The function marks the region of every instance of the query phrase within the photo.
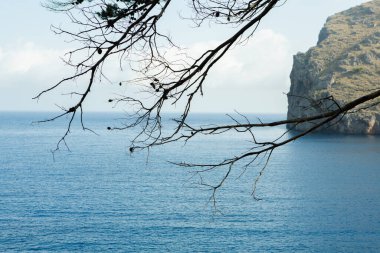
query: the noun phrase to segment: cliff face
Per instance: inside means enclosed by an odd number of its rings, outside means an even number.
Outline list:
[[[311,116],[334,109],[370,92],[380,88],[380,0],[374,0],[334,15],[328,18],[319,35],[318,45],[310,49],[305,53],[299,53],[294,56],[294,62],[291,74],[291,87],[288,96],[288,119]],[[356,134],[380,134],[380,104],[364,109],[348,113],[340,120],[321,130]],[[315,123],[305,123],[297,125],[288,125],[289,129],[304,130]],[[370,103],[360,107],[368,107]]]

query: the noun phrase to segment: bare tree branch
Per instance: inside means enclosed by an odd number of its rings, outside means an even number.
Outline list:
[[[184,162],[174,163],[180,166],[194,168],[196,173],[200,175],[210,170],[223,167],[228,169],[218,184],[211,186],[202,180],[202,184],[209,186],[212,191],[211,199],[215,204],[215,193],[225,182],[234,166],[239,162],[243,162],[243,173],[260,158],[264,158],[265,162],[253,184],[253,196],[255,197],[257,183],[263,173],[274,150],[306,135],[321,127],[336,123],[342,116],[378,103],[375,99],[380,96],[380,89],[375,90],[344,105],[339,104],[332,96],[316,101],[304,98],[310,102],[310,106],[318,107],[320,113],[313,116],[280,121],[251,123],[246,116],[239,115],[243,122],[232,116],[233,124],[209,126],[192,126],[188,120],[194,98],[203,95],[203,87],[206,83],[209,72],[232,47],[238,46],[253,35],[262,19],[275,8],[286,2],[279,0],[191,0],[189,6],[193,12],[191,19],[197,26],[201,26],[206,22],[234,26],[236,32],[215,47],[204,51],[199,57],[189,55],[173,42],[170,37],[161,32],[160,21],[172,0],[78,0],[68,1],[50,1],[47,7],[52,10],[66,13],[68,17],[80,30],[76,31],[69,31],[59,27],[53,27],[54,33],[67,35],[75,42],[80,44],[77,48],[67,53],[66,63],[74,69],[74,73],[36,95],[36,99],[79,78],[87,80],[81,92],[74,91],[70,94],[79,96],[77,102],[57,116],[40,122],[53,121],[64,116],[69,118],[67,130],[58,142],[56,150],[63,144],[67,147],[65,139],[70,132],[72,123],[75,117],[80,117],[82,128],[88,130],[83,123],[84,104],[92,90],[106,75],[103,71],[103,66],[114,56],[119,57],[120,70],[123,70],[122,61],[128,62],[131,70],[138,74],[137,78],[130,80],[121,80],[119,84],[131,84],[141,88],[141,93],[150,95],[143,99],[137,94],[124,95],[108,100],[116,106],[126,106],[135,110],[127,116],[125,125],[109,128],[109,130],[123,130],[133,128],[139,129],[131,144],[130,151],[132,152],[179,141],[186,142],[199,135],[220,135],[231,131],[248,134],[252,147],[247,151],[215,163],[201,164]],[[289,130],[270,141],[259,141],[254,131],[254,129],[287,125],[294,126],[308,122],[313,124],[308,129],[289,136]],[[173,119],[176,127],[171,131],[163,131],[164,123],[162,116],[165,107],[183,104],[181,114]],[[165,52],[175,49],[179,58],[174,60]]]

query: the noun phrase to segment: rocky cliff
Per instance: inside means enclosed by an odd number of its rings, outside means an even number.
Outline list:
[[[365,94],[380,88],[380,0],[374,0],[334,15],[328,18],[320,33],[317,45],[306,52],[295,54],[293,68],[291,74],[291,87],[288,96],[288,119],[311,116],[334,109]],[[360,106],[368,108],[350,112],[340,120],[322,129],[328,131],[357,134],[380,134],[380,105],[367,104]],[[288,125],[289,129],[305,130],[315,123],[304,123],[297,125]]]

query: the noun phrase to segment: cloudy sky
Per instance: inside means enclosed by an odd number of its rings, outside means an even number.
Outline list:
[[[316,43],[319,31],[328,16],[367,1],[363,0],[288,0],[284,5],[274,10],[261,24],[257,32],[247,44],[236,48],[227,54],[224,60],[217,65],[210,75],[205,87],[205,96],[196,100],[193,109],[197,112],[230,112],[234,110],[245,113],[286,113],[287,107],[286,94],[290,84],[289,75],[292,65],[292,56],[298,52],[303,52]],[[49,28],[51,24],[70,27],[65,16],[50,12],[43,8],[39,0],[0,0],[1,35],[0,40],[0,111],[57,111],[57,106],[68,102],[69,98],[54,92],[41,98],[38,102],[32,99],[37,93],[71,72],[69,68],[59,59],[72,45],[66,42],[64,37],[54,35]],[[183,15],[184,1],[177,0],[162,24],[165,31],[169,33],[177,43],[188,48],[194,52],[198,52],[223,40],[232,29],[206,26],[195,32],[190,22],[178,19],[179,11]],[[116,92],[105,84],[97,88],[86,105],[87,111],[107,111],[116,110],[106,101]],[[124,74],[110,68],[109,78],[118,78]]]

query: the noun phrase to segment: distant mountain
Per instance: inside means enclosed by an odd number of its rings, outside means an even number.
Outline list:
[[[374,0],[334,15],[328,18],[319,35],[318,45],[310,49],[305,53],[299,53],[294,56],[294,62],[291,74],[291,87],[288,96],[288,119],[315,115],[328,111],[375,90],[380,88],[380,0]],[[380,106],[376,105],[365,109],[348,113],[338,122],[322,129],[335,132],[358,134],[380,134]],[[289,128],[304,130],[310,127],[312,123],[295,125],[288,125]],[[332,96],[334,100],[327,99]]]

